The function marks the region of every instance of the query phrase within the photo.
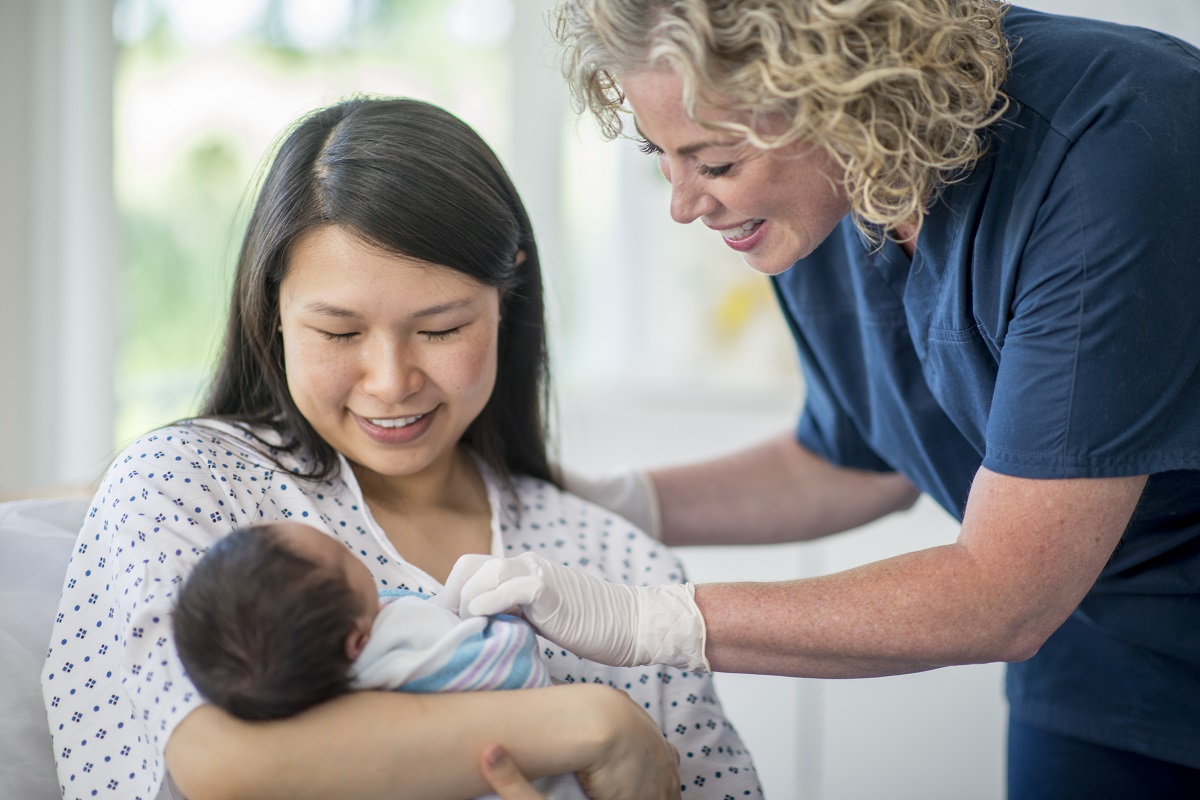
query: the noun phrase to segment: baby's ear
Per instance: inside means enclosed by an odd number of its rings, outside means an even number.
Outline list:
[[[371,626],[370,622],[360,619],[355,621],[355,626],[353,630],[347,634],[344,644],[346,656],[352,662],[356,660],[360,656],[370,637]]]

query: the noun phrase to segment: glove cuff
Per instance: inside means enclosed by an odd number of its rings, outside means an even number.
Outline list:
[[[620,515],[657,540],[662,540],[662,527],[661,510],[657,491],[651,478],[645,470],[631,469],[620,469],[601,476],[586,476],[564,468],[561,471],[564,486],[568,491]]]
[[[647,470],[633,470],[630,478],[639,485],[643,504],[643,515],[639,522],[644,532],[660,542],[663,538],[663,527],[661,507],[656,486]]]
[[[706,629],[704,620],[694,601],[695,586],[690,582],[685,584],[639,587],[637,591],[638,609],[638,631],[632,666],[661,664],[692,672],[711,672],[711,667],[704,653],[706,641]]]

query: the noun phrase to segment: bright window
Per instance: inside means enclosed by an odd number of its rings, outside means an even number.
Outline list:
[[[413,96],[443,105],[475,127],[504,161],[531,211],[545,269],[556,385],[566,397],[584,397],[616,410],[610,401],[760,404],[765,393],[794,404],[796,381],[792,350],[765,278],[747,269],[713,234],[698,224],[683,229],[668,218],[668,187],[655,164],[629,142],[603,143],[587,120],[576,120],[554,62],[545,16],[546,0],[118,0],[113,20],[119,48],[115,79],[115,183],[124,236],[124,258],[119,284],[121,326],[116,363],[116,442],[195,412],[219,343],[235,258],[252,194],[246,189],[278,134],[301,114],[355,93]]]
[[[119,47],[115,79],[115,181],[125,245],[119,293],[123,303],[116,369],[118,441],[195,411],[220,340],[229,284],[252,194],[247,188],[276,137],[300,114],[356,93],[415,96],[445,106],[473,125],[503,155],[509,143],[509,74],[505,46],[513,20],[510,0],[461,0],[433,3],[409,0],[123,0],[115,6],[114,29]]]

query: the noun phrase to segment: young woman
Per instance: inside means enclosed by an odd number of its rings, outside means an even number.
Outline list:
[[[180,792],[191,798],[463,798],[487,791],[479,766],[485,749],[497,744],[529,776],[576,772],[592,798],[675,797],[684,783],[691,798],[759,795],[750,758],[723,715],[708,676],[659,669],[625,670],[606,668],[545,644],[543,657],[558,687],[439,696],[357,691],[277,723],[247,723],[204,703],[181,668],[169,630],[175,590],[209,543],[238,526],[275,520],[304,521],[337,539],[368,566],[378,586],[436,595],[459,555],[537,552],[613,581],[674,583],[685,580],[677,560],[626,522],[559,490],[548,467],[543,416],[547,372],[539,259],[526,212],[499,162],[471,128],[439,108],[409,100],[355,98],[305,117],[284,140],[264,181],[241,250],[223,353],[201,418],[146,434],[116,459],[93,504],[71,564],[42,680],[64,797],[149,797]]]
[[[725,458],[650,472],[635,508],[660,510],[662,540],[670,544],[747,543],[813,539],[904,509],[925,492],[963,523],[958,541],[825,577],[775,584],[705,585],[693,594],[625,593],[550,569],[496,561],[481,578],[483,594],[522,578],[473,610],[520,600],[542,633],[581,653],[651,655],[673,665],[708,662],[718,670],[820,677],[874,677],[976,662],[1009,661],[1009,790],[1011,797],[1191,797],[1200,791],[1200,286],[1200,256],[1191,235],[1200,216],[1200,50],[1165,33],[1044,14],[984,0],[560,0],[558,32],[572,89],[610,135],[635,130],[671,185],[671,216],[713,229],[713,247],[730,247],[773,281],[800,355],[807,395],[795,431]],[[596,644],[586,627],[563,625],[581,611],[615,623]],[[571,580],[574,591],[555,598],[543,588]]]

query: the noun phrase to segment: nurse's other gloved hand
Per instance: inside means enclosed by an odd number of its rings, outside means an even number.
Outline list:
[[[518,609],[540,634],[583,658],[615,666],[666,665],[689,671],[711,671],[704,653],[705,623],[694,601],[693,584],[638,587],[616,584],[566,567],[529,552],[514,558],[502,558],[468,555],[461,557],[446,582],[458,595],[460,616],[490,615]]]
[[[662,540],[662,518],[656,487],[646,470],[620,469],[600,475],[584,475],[565,468],[560,468],[563,483],[567,491],[620,515],[657,540]]]

